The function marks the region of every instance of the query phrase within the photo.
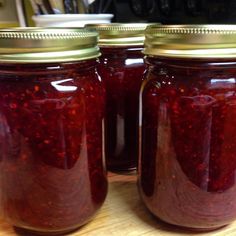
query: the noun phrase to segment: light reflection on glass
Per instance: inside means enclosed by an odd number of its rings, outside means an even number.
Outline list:
[[[73,92],[77,90],[79,88],[75,87],[77,86],[62,84],[68,82],[73,81],[73,79],[65,79],[63,80],[55,81],[51,82],[51,84],[57,91],[64,92]]]
[[[139,58],[135,59],[127,59],[126,58],[125,63],[128,67],[128,65],[140,64],[143,64],[143,59],[142,58]]]
[[[228,83],[235,83],[236,82],[235,78],[229,78],[225,79],[211,79],[211,84],[218,83],[223,83],[221,82]]]

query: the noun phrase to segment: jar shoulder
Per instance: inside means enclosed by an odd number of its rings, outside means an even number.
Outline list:
[[[152,63],[148,64],[147,71],[145,77],[146,82],[143,86],[145,90],[151,90],[155,89],[159,94],[161,91],[166,92],[170,90],[178,91],[184,94],[201,92],[208,93],[219,91],[227,93],[228,91],[232,91],[236,89],[236,65],[223,67],[222,64],[214,67],[206,67],[206,65],[198,64],[193,66],[185,65],[162,64],[163,63],[156,64]]]

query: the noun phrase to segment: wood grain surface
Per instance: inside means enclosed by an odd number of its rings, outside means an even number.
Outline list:
[[[201,233],[202,232],[193,232],[169,225],[161,222],[151,215],[142,203],[139,197],[136,185],[136,177],[135,173],[125,174],[122,175],[109,173],[109,192],[105,203],[99,212],[91,222],[74,232],[66,235],[71,236],[80,236],[84,235],[93,236],[142,236],[140,235],[149,236],[174,236],[181,235],[185,236],[196,235],[200,236],[204,235],[225,236],[236,236],[236,221],[235,223],[220,229],[214,231]],[[0,236],[33,236],[32,234],[20,233],[15,231],[12,227],[2,220],[0,223]]]

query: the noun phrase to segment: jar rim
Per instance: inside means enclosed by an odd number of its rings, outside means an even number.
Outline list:
[[[154,56],[172,57],[181,58],[236,58],[236,25],[153,25],[148,27],[145,32],[145,42],[144,53],[145,55]]]
[[[0,58],[1,62],[18,63],[40,63],[63,62],[77,61],[95,58],[101,55],[97,44],[98,40],[98,33],[92,30],[77,28],[51,28],[24,27],[20,28],[0,29]]]

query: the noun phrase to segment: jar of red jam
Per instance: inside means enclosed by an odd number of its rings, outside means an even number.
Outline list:
[[[114,23],[112,24],[108,24],[88,25],[87,27],[95,29],[98,31],[100,36],[99,43],[102,55],[100,59],[99,73],[105,84],[106,90],[106,104],[105,127],[105,154],[108,170],[119,171],[130,170],[136,168],[138,156],[138,127],[139,93],[145,68],[142,51],[143,50],[144,34],[147,24],[124,24]]]
[[[146,60],[148,67],[145,77],[146,81],[143,85],[141,95],[141,147],[139,171],[139,186],[142,199],[150,211],[159,218],[169,223],[194,229],[210,230],[226,225],[236,219],[236,180],[235,176],[236,166],[236,26],[228,25],[222,25],[200,26],[192,25],[190,26],[157,26],[149,27],[146,32],[145,50]]]
[[[107,190],[107,181],[103,157],[103,126],[105,102],[105,89],[97,73],[97,58],[100,54],[97,45],[97,33],[86,30],[64,29],[39,29],[22,29],[0,30],[0,184],[0,211],[3,218],[15,226],[31,231],[44,234],[61,234],[75,229],[89,221],[101,206],[106,196]]]

